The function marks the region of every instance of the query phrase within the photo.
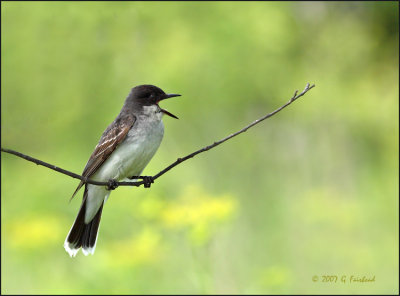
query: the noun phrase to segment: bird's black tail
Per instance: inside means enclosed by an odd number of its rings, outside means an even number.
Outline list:
[[[87,189],[85,185],[85,190],[83,199],[81,207],[73,225],[64,243],[64,247],[71,257],[75,256],[81,247],[84,255],[93,254],[95,250],[99,226],[103,207],[103,202],[99,209],[94,217],[89,223],[85,224],[85,216],[87,200]]]

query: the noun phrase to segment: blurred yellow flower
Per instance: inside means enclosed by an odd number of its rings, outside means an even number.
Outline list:
[[[110,265],[116,267],[130,267],[146,263],[157,262],[158,258],[157,256],[160,252],[160,234],[152,228],[148,227],[142,230],[138,235],[132,238],[120,241],[112,245],[108,248],[112,252],[107,252],[106,265]]]
[[[59,218],[52,216],[27,216],[23,217],[19,217],[18,220],[9,222],[6,228],[5,234],[6,242],[16,248],[24,248],[28,249],[33,248],[39,248],[45,245],[48,245],[52,243],[60,243],[60,238],[62,241],[61,226],[60,228]]]
[[[214,196],[207,194],[201,187],[194,185],[190,185],[185,190],[181,196],[175,201],[165,207],[161,214],[161,219],[165,226],[171,228],[180,229],[189,228],[189,237],[195,242],[200,244],[206,242],[210,236],[214,226],[231,218],[237,209],[237,203],[233,196],[229,194]]]
[[[137,211],[137,214],[149,220],[153,219],[157,219],[162,209],[165,205],[166,202],[160,199],[158,195],[153,193],[149,193],[146,197],[142,199],[135,210]]]

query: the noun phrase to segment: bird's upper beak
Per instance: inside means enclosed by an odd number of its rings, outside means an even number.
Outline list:
[[[181,96],[180,94],[165,94],[165,96],[159,101],[167,99],[174,97]],[[178,117],[176,116],[164,109],[160,108],[163,113],[171,117],[178,119]],[[158,105],[158,102],[157,103]]]

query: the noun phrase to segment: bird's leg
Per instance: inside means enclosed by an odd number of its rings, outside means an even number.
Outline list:
[[[146,188],[150,188],[152,183],[154,183],[154,180],[152,176],[143,176],[144,187]]]
[[[142,179],[143,181],[144,187],[146,188],[150,188],[151,184],[154,183],[154,180],[152,176],[130,176],[132,177],[128,177],[128,179]]]
[[[118,186],[117,181],[115,179],[111,179],[108,181],[107,190],[113,190],[117,188]]]

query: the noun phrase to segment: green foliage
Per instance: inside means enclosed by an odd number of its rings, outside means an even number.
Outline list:
[[[62,245],[79,207],[79,198],[67,204],[77,184],[76,180],[2,153],[1,176],[2,208],[2,293],[18,294],[197,293],[300,293],[304,294],[351,293],[398,293],[398,78],[398,4],[394,2],[206,2],[33,2],[2,2],[2,97],[1,108],[2,146],[20,151],[77,173],[81,171],[105,127],[114,119],[131,87],[145,83],[155,84],[167,92],[180,93],[181,97],[162,103],[164,107],[179,116],[181,120],[164,119],[166,134],[160,149],[144,173],[154,174],[176,159],[235,131],[286,102],[296,89],[302,89],[308,81],[317,87],[284,111],[242,135],[177,167],[157,181],[152,188],[119,188],[112,193],[104,209],[95,256],[69,258]],[[311,281],[314,275],[376,276],[373,283],[327,283]]]

